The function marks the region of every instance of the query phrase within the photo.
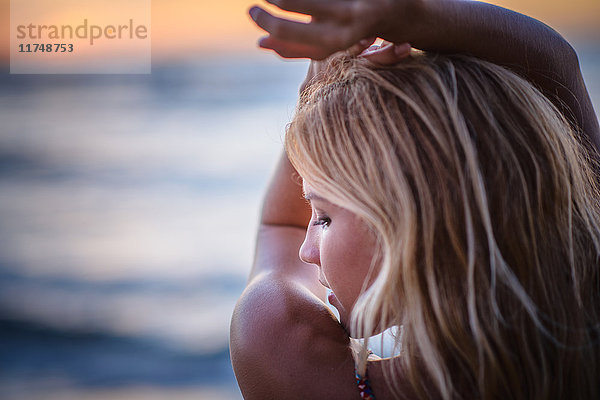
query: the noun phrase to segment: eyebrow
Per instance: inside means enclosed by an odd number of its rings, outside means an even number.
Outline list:
[[[326,199],[311,192],[304,192],[304,190],[303,189],[303,194],[305,199],[310,202],[313,200],[322,201],[326,201]]]

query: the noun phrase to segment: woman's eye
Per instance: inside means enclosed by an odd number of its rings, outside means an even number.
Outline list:
[[[331,222],[331,219],[327,217],[318,217],[313,223],[313,225],[318,226],[329,226]]]

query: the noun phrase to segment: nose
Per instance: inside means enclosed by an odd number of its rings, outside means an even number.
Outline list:
[[[309,227],[306,234],[305,239],[300,248],[299,252],[299,256],[302,261],[308,264],[314,264],[320,267],[320,252],[318,244],[319,244],[319,238],[310,231],[313,230]]]

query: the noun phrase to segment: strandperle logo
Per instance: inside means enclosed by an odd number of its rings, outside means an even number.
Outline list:
[[[128,24],[114,25],[109,24],[103,26],[88,23],[87,17],[82,24],[74,27],[71,25],[43,25],[31,23],[27,25],[19,25],[16,27],[17,31],[17,39],[62,40],[71,40],[75,38],[82,39],[89,39],[89,44],[94,46],[94,42],[102,38],[110,40],[119,39],[148,39],[148,27],[142,24],[135,24],[133,19],[129,19]]]
[[[151,72],[151,16],[150,12],[151,0],[23,0],[11,0],[10,55],[10,74],[147,74]]]

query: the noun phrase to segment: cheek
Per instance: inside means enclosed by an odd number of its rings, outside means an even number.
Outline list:
[[[335,291],[335,287],[342,288],[347,286],[347,278],[344,267],[345,263],[345,253],[343,247],[338,244],[331,235],[324,234],[320,242],[320,250],[321,266],[324,274],[328,282]]]
[[[371,265],[375,247],[375,243],[370,236],[350,234],[340,238],[334,236],[333,230],[324,234],[321,241],[321,265],[325,276],[336,296],[346,309],[350,310],[353,306],[361,291]]]

